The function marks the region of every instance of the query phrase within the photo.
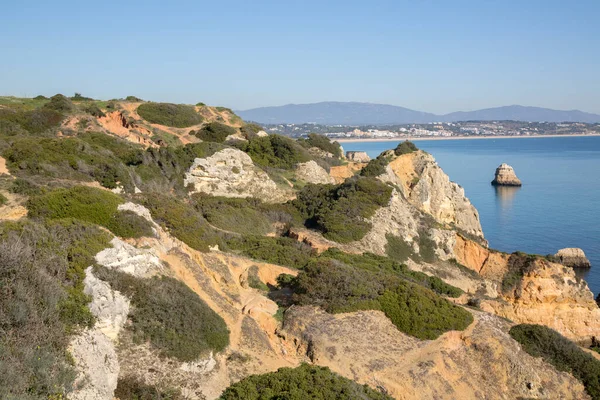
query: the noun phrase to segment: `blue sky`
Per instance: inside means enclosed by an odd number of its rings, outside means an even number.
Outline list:
[[[600,113],[600,0],[558,1],[550,0],[406,1],[163,1],[6,1],[0,1],[0,94],[26,96],[78,93],[104,99],[134,95],[148,100],[222,105],[240,109],[262,106],[335,100],[386,103],[436,113],[518,104]]]

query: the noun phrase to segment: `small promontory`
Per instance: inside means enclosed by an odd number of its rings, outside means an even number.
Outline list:
[[[495,171],[495,177],[491,184],[495,186],[520,186],[522,185],[521,181],[517,177],[514,171],[513,167],[503,162]]]
[[[559,261],[562,264],[566,266],[578,268],[588,268],[592,266],[590,262],[585,255],[582,249],[578,248],[563,248],[558,251],[555,256]]]
[[[370,161],[371,159],[366,152],[362,151],[349,151],[347,152],[346,153],[346,157],[348,161],[365,163]]]

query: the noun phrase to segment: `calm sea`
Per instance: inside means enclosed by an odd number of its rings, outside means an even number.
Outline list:
[[[554,138],[448,140],[425,140],[415,142],[418,147],[432,154],[450,178],[464,188],[467,196],[478,210],[484,233],[492,248],[508,252],[520,251],[539,254],[554,254],[558,249],[566,247],[581,247],[592,263],[591,270],[577,271],[580,276],[586,279],[591,290],[597,295],[600,291],[600,137],[558,137]],[[512,166],[523,183],[521,188],[495,188],[490,184],[497,166],[504,162]],[[365,151],[374,158],[383,151],[396,146],[397,142],[347,142],[342,144],[345,150]]]

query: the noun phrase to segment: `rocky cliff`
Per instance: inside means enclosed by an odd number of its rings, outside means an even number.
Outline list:
[[[579,268],[591,268],[591,263],[587,258],[583,250],[578,248],[565,248],[559,250],[555,255],[556,259],[562,264],[570,267]]]

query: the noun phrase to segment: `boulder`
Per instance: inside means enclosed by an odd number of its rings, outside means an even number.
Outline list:
[[[296,168],[296,177],[299,179],[309,183],[318,184],[329,184],[335,182],[333,178],[329,175],[325,169],[320,166],[313,160],[307,162],[298,164]]]
[[[563,248],[558,251],[555,256],[561,264],[571,267],[588,268],[592,266],[590,262],[581,248]]]
[[[346,157],[348,161],[357,162],[369,162],[371,159],[366,152],[362,151],[349,151],[347,152],[346,153]]]
[[[520,186],[522,185],[521,181],[517,177],[514,171],[513,167],[503,162],[495,171],[495,177],[491,184],[495,186]]]

